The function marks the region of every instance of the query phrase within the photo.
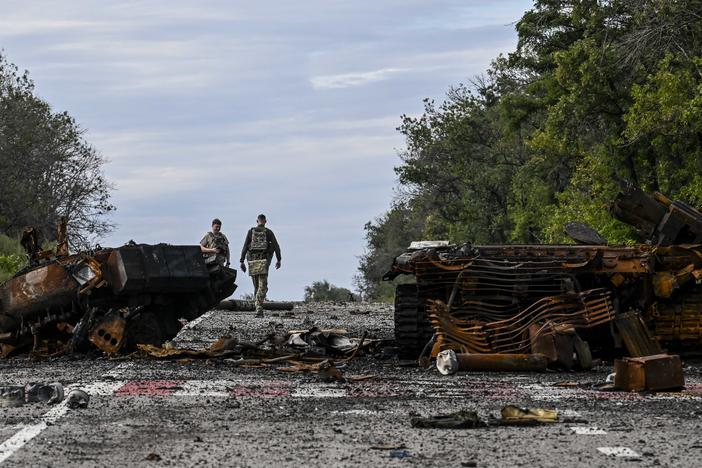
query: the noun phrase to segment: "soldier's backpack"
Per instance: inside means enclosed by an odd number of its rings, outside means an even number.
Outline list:
[[[267,251],[268,247],[268,243],[267,234],[265,230],[261,231],[255,229],[251,229],[251,242],[249,248],[250,251],[261,252]]]

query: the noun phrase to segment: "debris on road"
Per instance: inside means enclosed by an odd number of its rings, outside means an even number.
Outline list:
[[[25,386],[0,386],[0,407],[16,407],[24,405],[25,401]]]
[[[397,285],[395,299],[395,338],[401,359],[419,359],[420,365],[433,357],[441,374],[450,374],[460,371],[522,371],[591,369],[599,359],[627,355],[632,358],[617,362],[617,386],[630,390],[682,388],[683,384],[682,368],[678,356],[660,357],[664,349],[683,352],[687,349],[699,349],[702,341],[702,212],[678,201],[672,201],[660,193],[647,194],[629,185],[623,185],[612,206],[612,213],[618,219],[636,228],[641,238],[641,244],[629,246],[611,246],[593,230],[579,223],[568,223],[565,231],[580,245],[453,245],[445,241],[413,242],[405,252],[397,257],[383,279],[392,280],[403,274],[412,277],[416,282]]]
[[[206,265],[199,246],[152,245],[131,243],[117,248],[102,248],[69,254],[65,240],[65,219],[58,229],[58,250],[41,250],[35,229],[26,229],[21,242],[27,251],[29,266],[0,285],[0,345],[3,357],[29,346],[36,351],[45,339],[66,343],[65,350],[84,352],[92,345],[110,355],[124,349],[133,349],[140,343],[159,345],[175,336],[181,328],[180,319],[195,319],[235,291],[236,271],[219,265]]]
[[[480,419],[476,412],[472,411],[462,410],[449,414],[432,416],[428,417],[412,416],[410,420],[412,427],[419,428],[454,429],[461,429],[487,427],[486,423]]]
[[[348,362],[365,350],[371,350],[380,340],[367,340],[364,332],[360,339],[347,337],[344,329],[319,329],[315,327],[308,330],[293,330],[281,334],[277,326],[265,338],[254,343],[241,342],[230,336],[224,336],[215,341],[212,345],[204,349],[177,348],[170,342],[165,343],[162,347],[143,344],[138,346],[141,356],[160,359],[224,359],[228,364],[236,366],[261,367],[281,364],[277,371],[292,373],[314,373],[322,382],[353,382],[374,379],[376,375],[359,375],[346,378],[342,371]]]
[[[49,404],[55,404],[64,400],[64,389],[62,384],[57,382],[48,384],[30,383],[25,386],[26,400],[28,403],[37,402],[45,402]]]
[[[618,389],[633,392],[647,391],[680,390],[684,388],[684,379],[681,360],[677,355],[658,354],[649,356],[618,359],[614,363],[615,374],[614,381],[614,387]]]
[[[55,404],[64,400],[64,389],[61,383],[56,382],[48,384],[34,383],[29,383],[23,386],[19,385],[0,386],[0,407],[12,407],[21,406],[27,403],[40,403]]]
[[[82,390],[78,389],[74,389],[68,393],[67,398],[66,406],[72,409],[87,408],[89,403],[90,397],[88,393]]]
[[[450,375],[460,371],[469,371],[488,372],[492,371],[505,372],[542,372],[546,370],[549,362],[543,354],[474,354],[462,353],[458,354],[453,350],[449,349],[440,352],[436,359],[436,366],[440,373],[444,375]]]
[[[513,405],[506,405],[501,410],[501,418],[490,416],[487,421],[482,420],[475,411],[461,410],[450,414],[425,417],[413,415],[410,421],[413,428],[455,429],[480,428],[491,426],[530,426],[563,422],[575,422],[571,419],[561,420],[557,411],[552,409],[536,408],[525,408]],[[576,421],[581,422],[582,418]]]
[[[538,408],[523,408],[512,405],[507,405],[501,409],[501,419],[495,421],[501,425],[531,425],[541,423],[552,423],[559,422],[559,416],[557,410]]]

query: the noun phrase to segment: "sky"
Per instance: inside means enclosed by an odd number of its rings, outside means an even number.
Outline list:
[[[495,56],[513,50],[517,41],[514,24],[532,4],[526,0],[420,0],[200,1],[0,1],[0,47],[11,63],[29,71],[39,95],[57,111],[68,111],[85,131],[85,139],[108,160],[104,172],[115,187],[113,195],[115,231],[100,243],[105,246],[119,246],[130,240],[145,243],[197,244],[215,216],[221,219],[236,262],[246,233],[259,213],[264,213],[282,248],[283,268],[271,272],[269,298],[276,300],[301,300],[305,286],[322,279],[352,289],[359,259],[365,247],[363,226],[390,208],[397,182],[394,171],[405,141],[397,130],[401,115],[421,115],[424,97],[441,101],[449,88],[484,72]],[[240,273],[236,296],[252,292],[251,280]]]

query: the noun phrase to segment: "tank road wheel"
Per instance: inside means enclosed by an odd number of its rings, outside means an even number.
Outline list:
[[[416,359],[432,336],[433,331],[426,316],[424,304],[422,304],[418,298],[418,290],[416,284],[403,284],[396,287],[394,316],[395,332],[395,340],[399,357],[403,359]]]

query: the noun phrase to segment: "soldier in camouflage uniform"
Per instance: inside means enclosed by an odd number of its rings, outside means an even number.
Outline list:
[[[273,232],[269,229],[265,227],[266,223],[266,219],[265,215],[261,214],[257,217],[257,225],[248,231],[241,254],[240,265],[242,271],[246,272],[247,268],[244,262],[245,257],[248,262],[249,275],[251,276],[254,285],[256,314],[257,317],[263,317],[263,304],[265,300],[268,289],[268,270],[274,253],[276,257],[275,269],[281,268],[281,254],[279,245]]]
[[[230,262],[230,255],[229,242],[226,236],[221,231],[221,221],[216,217],[212,222],[212,228],[210,232],[206,233],[200,242],[201,250],[205,258],[205,261],[208,266],[215,264],[222,266],[229,266]]]

